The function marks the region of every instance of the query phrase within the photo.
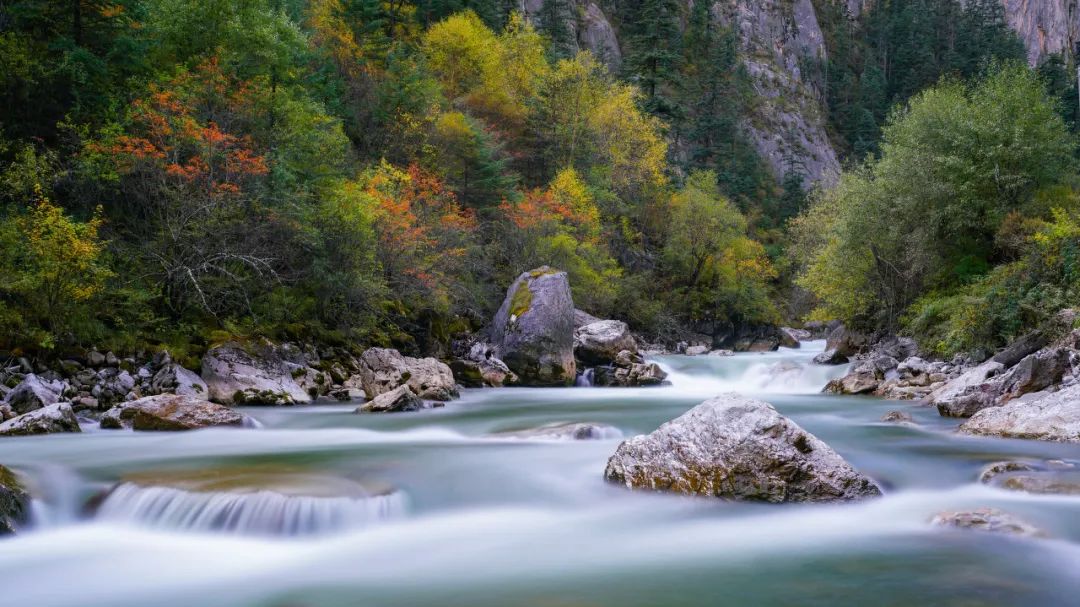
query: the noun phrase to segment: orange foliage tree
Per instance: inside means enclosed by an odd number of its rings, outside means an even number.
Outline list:
[[[440,306],[448,306],[453,301],[467,301],[476,250],[477,221],[471,210],[462,208],[455,197],[436,176],[413,164],[403,171],[384,162],[365,175],[366,190],[374,206],[375,230],[378,237],[378,256],[388,284],[399,294],[410,295],[423,294]]]

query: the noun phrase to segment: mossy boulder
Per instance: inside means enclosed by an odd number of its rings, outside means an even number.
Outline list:
[[[567,273],[544,266],[521,274],[510,287],[506,297],[495,318],[491,336],[496,355],[517,375],[520,385],[533,386],[567,386],[573,384],[576,374],[576,365],[574,357],[574,307]]]
[[[30,496],[22,486],[14,472],[0,464],[0,536],[12,534],[16,532],[19,526],[26,522],[30,511]]]

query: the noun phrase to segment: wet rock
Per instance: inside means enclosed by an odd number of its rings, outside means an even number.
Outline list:
[[[511,438],[545,440],[593,440],[618,438],[623,435],[618,429],[608,425],[592,423],[556,423],[529,429],[495,433],[493,436]]]
[[[176,363],[170,363],[161,367],[153,376],[151,380],[151,389],[156,393],[171,393],[184,396],[191,396],[203,398],[207,398],[209,391],[207,384],[195,373]]]
[[[994,462],[984,468],[980,475],[979,480],[981,483],[988,484],[998,476],[1012,472],[1025,471],[1032,471],[1036,469],[1032,465],[1022,462],[1012,461]]]
[[[836,365],[845,364],[849,361],[848,357],[839,352],[837,349],[827,349],[827,350],[817,355],[813,359],[814,364],[828,365]]]
[[[939,526],[966,529],[1021,536],[1039,537],[1046,536],[1044,532],[1030,524],[1010,514],[994,508],[981,508],[969,511],[948,511],[939,513],[932,518],[931,524]]]
[[[991,378],[1003,372],[1006,367],[1001,363],[991,360],[967,370],[948,382],[942,387],[932,392],[928,399],[932,405],[937,406],[940,411],[950,412],[965,407],[963,403],[953,406],[953,401],[973,388],[985,383]],[[952,413],[945,413],[946,416]]]
[[[709,346],[705,345],[693,345],[685,348],[684,354],[687,356],[697,356],[704,355],[708,354],[710,350]]]
[[[976,413],[959,428],[961,433],[976,435],[1068,442],[1080,442],[1080,383],[1053,393],[1027,396],[999,407],[986,408]]]
[[[856,366],[849,374],[841,378],[830,381],[825,390],[827,393],[844,394],[866,394],[874,392],[879,386],[882,376],[872,361],[866,361]]]
[[[404,385],[409,386],[412,392],[422,399],[446,401],[457,397],[458,393],[453,373],[449,366],[433,358],[415,358],[404,356],[394,349],[370,348],[361,355],[359,362],[359,374],[363,388],[368,398],[372,399]]]
[[[575,330],[582,327],[603,320],[579,309],[575,309],[574,312],[573,322]]]
[[[637,344],[626,323],[618,320],[603,320],[582,326],[575,330],[574,337],[574,353],[578,361],[586,365],[600,365],[613,363],[620,352],[627,351],[634,353],[638,351]]]
[[[164,394],[142,398],[115,406],[102,415],[101,424],[102,429],[114,429],[129,428],[140,431],[179,431],[220,426],[251,427],[255,425],[252,419],[230,408],[193,396],[169,394]]]
[[[545,266],[521,274],[511,286],[495,318],[491,336],[496,354],[518,377],[521,384],[531,386],[572,386],[576,376],[576,364],[574,356],[574,308],[567,274]]]
[[[1064,348],[1050,348],[1036,352],[1025,357],[1006,373],[1001,376],[1000,391],[997,401],[1003,403],[1029,393],[1037,392],[1061,382],[1063,376],[1071,370],[1071,351]]]
[[[72,432],[82,432],[70,403],[56,403],[23,414],[0,424],[0,436],[18,436]]]
[[[999,486],[1005,489],[1029,493],[1057,495],[1080,495],[1080,479],[1074,475],[1072,478],[1052,473],[1021,475],[1010,475],[1001,482]]]
[[[5,398],[4,403],[11,407],[19,415],[51,405],[61,400],[65,387],[63,382],[51,381],[30,372]]]
[[[356,409],[356,413],[385,413],[417,411],[428,407],[427,403],[413,392],[408,385],[402,385],[392,390],[381,394]]]
[[[211,348],[202,359],[202,378],[206,384],[209,399],[222,404],[279,405],[305,404],[311,402],[312,396],[295,379],[308,373],[308,369],[302,365],[288,360],[283,355],[288,353],[267,340],[247,344],[230,342]]]
[[[909,413],[897,410],[893,410],[884,414],[881,419],[882,422],[902,424],[914,424],[914,419]]]
[[[1005,368],[1013,367],[1023,359],[1041,349],[1047,345],[1048,340],[1044,334],[1040,332],[1032,332],[1014,341],[1001,351],[994,355],[991,360]]]
[[[852,330],[843,325],[840,325],[830,332],[827,338],[826,350],[836,350],[838,355],[849,358],[865,350],[870,344],[870,338],[863,334]]]
[[[779,341],[781,346],[789,348],[799,348],[801,345],[801,341],[800,334],[796,332],[797,330],[787,327],[783,327],[778,330]]]
[[[635,360],[625,361],[626,357],[620,354],[621,361],[617,361],[614,365],[594,368],[593,385],[598,386],[618,386],[622,387],[653,386],[663,384],[668,375],[655,363],[645,362],[635,355]],[[628,351],[623,351],[628,355]]]
[[[14,534],[19,527],[28,521],[30,513],[30,496],[22,486],[14,472],[0,464],[0,536]]]
[[[635,437],[623,442],[608,462],[604,475],[607,480],[634,489],[646,489],[739,500],[780,502],[852,500],[879,495],[880,491],[871,480],[858,472],[826,444],[781,415],[768,403],[729,393],[704,402],[650,434]]]
[[[516,383],[518,378],[503,362],[495,356],[493,347],[483,342],[477,342],[471,346],[468,352],[464,357],[455,359],[450,363],[450,368],[456,381],[467,387],[499,387]]]

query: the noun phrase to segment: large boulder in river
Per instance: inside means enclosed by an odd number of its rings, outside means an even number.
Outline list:
[[[638,349],[635,339],[626,323],[618,320],[602,320],[579,327],[574,333],[574,353],[578,360],[587,365],[600,365],[613,363],[621,352],[626,351],[637,353]]]
[[[14,472],[0,464],[0,536],[13,534],[23,524],[28,520],[30,512],[30,496],[22,486]]]
[[[538,386],[572,386],[576,376],[576,363],[574,357],[574,308],[567,273],[544,266],[520,275],[510,287],[506,297],[495,318],[491,336],[497,355],[518,377],[521,385]]]
[[[782,502],[852,500],[881,494],[879,488],[868,478],[857,471],[830,447],[776,411],[769,403],[730,393],[706,401],[648,435],[638,436],[623,442],[607,463],[605,479],[633,489],[647,489],[738,500]]]
[[[70,403],[57,403],[25,413],[0,424],[0,436],[18,436],[72,432],[82,432]]]
[[[267,341],[258,341],[249,343],[228,342],[211,348],[202,359],[202,377],[207,387],[209,399],[222,404],[282,405],[311,403],[312,397],[298,382],[296,378],[306,376],[310,370],[305,366],[285,359],[277,346]]]
[[[16,414],[22,414],[51,405],[59,401],[62,397],[65,386],[62,381],[49,381],[31,372],[5,397],[4,404],[8,405]]]
[[[1075,384],[1057,392],[1046,394],[1033,394],[1014,400],[1003,406],[986,408],[976,413],[960,427],[960,431],[967,434],[1066,442],[1080,442],[1080,384]]]
[[[458,393],[453,374],[449,366],[433,358],[414,358],[401,355],[397,350],[382,348],[370,348],[363,353],[359,360],[359,374],[362,386],[368,398],[373,399],[406,384],[419,398],[444,401],[457,397]]]
[[[194,396],[170,394],[161,394],[123,403],[108,410],[101,418],[101,427],[105,429],[129,428],[140,431],[180,431],[219,426],[248,427],[254,426],[254,422],[248,417],[232,409]]]

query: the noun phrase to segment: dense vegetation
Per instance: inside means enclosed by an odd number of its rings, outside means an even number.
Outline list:
[[[545,263],[569,270],[578,304],[596,314],[620,316],[654,332],[675,330],[689,322],[745,323],[779,320],[770,298],[772,266],[739,208],[726,201],[717,172],[740,173],[714,137],[735,136],[738,120],[727,100],[739,86],[732,35],[697,13],[686,39],[666,20],[664,57],[633,59],[636,75],[612,74],[590,54],[569,52],[557,18],[566,7],[552,1],[538,31],[499,2],[383,2],[371,0],[77,0],[19,0],[3,7],[2,54],[0,288],[6,305],[0,318],[0,347],[42,352],[92,345],[122,349],[165,343],[175,351],[197,351],[210,341],[237,334],[389,344],[412,350],[437,350],[454,332],[483,325],[517,272]],[[678,100],[678,126],[695,145],[686,167],[670,164],[670,123]],[[671,69],[695,74],[695,90],[668,104]],[[701,169],[685,180],[683,168]]]
[[[570,26],[576,9],[569,0],[546,0],[530,25],[505,0],[14,0],[0,8],[0,349],[49,354],[86,345],[120,350],[163,345],[182,355],[234,334],[379,345],[439,353],[454,334],[483,326],[517,272],[546,263],[569,271],[577,304],[597,315],[623,318],[652,336],[801,318],[793,277],[815,297],[818,314],[867,328],[910,331],[942,353],[991,348],[1076,300],[1078,272],[1073,120],[1071,57],[1052,58],[1036,73],[1017,62],[1024,48],[1005,26],[997,0],[880,2],[854,23],[830,0],[815,1],[827,35],[829,62],[816,67],[834,138],[850,167],[834,190],[815,193],[810,210],[797,172],[778,183],[742,132],[755,95],[739,56],[738,34],[714,21],[705,2],[605,2],[622,40],[624,59],[618,74],[577,46]]]

